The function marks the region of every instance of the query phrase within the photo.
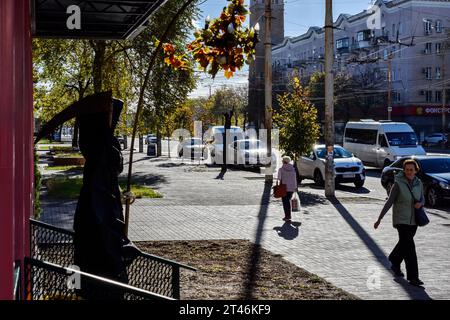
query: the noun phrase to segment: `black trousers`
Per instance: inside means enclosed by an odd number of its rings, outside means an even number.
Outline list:
[[[417,226],[408,225],[400,224],[395,226],[398,232],[399,236],[399,240],[397,244],[390,255],[389,254],[389,259],[393,265],[399,267],[403,260],[405,261],[408,280],[415,280],[419,278],[418,265],[414,239],[417,230]]]
[[[286,220],[287,219],[291,219],[291,203],[290,201],[292,197],[293,193],[294,192],[287,192],[286,196],[282,197],[283,208],[284,210]]]

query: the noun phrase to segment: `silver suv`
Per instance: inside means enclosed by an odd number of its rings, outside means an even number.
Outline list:
[[[446,135],[445,135],[441,133],[434,133],[425,137],[423,142],[423,146],[435,145],[439,145],[443,143],[445,144],[448,141]]]

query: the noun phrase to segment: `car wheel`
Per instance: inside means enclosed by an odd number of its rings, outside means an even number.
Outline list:
[[[432,186],[428,188],[426,192],[426,203],[431,207],[435,207],[438,203],[438,195],[437,190],[433,187]]]
[[[386,190],[388,197],[389,195],[393,185],[393,182],[392,181],[388,181],[386,184]]]
[[[383,168],[387,167],[388,166],[392,163],[391,162],[389,159],[385,159],[383,164]]]
[[[362,178],[357,177],[354,182],[356,188],[362,188],[364,186],[365,180],[360,179]]]
[[[314,174],[314,181],[317,186],[322,186],[324,185],[324,181],[321,173],[320,170],[316,169],[315,173]]]

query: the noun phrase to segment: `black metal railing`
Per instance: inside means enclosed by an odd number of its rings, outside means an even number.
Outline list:
[[[168,259],[145,253],[141,253],[127,268],[128,284],[135,287],[162,295],[178,299],[180,298],[180,268],[196,271],[195,268]],[[74,262],[74,249],[73,242],[74,232],[31,219],[30,222],[31,247],[31,257],[39,260],[48,262],[65,267],[73,266]]]
[[[93,300],[172,300],[174,299],[138,288],[119,282],[90,274],[71,268],[65,267],[31,258],[25,258],[25,296],[26,300],[82,300],[86,299]],[[73,281],[75,279],[79,280]]]

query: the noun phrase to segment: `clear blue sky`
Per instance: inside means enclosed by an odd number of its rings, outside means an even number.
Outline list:
[[[306,32],[310,26],[323,26],[325,14],[324,12],[325,4],[325,0],[285,0],[285,36],[297,36]],[[209,93],[209,84],[213,89],[224,85],[231,86],[241,84],[247,82],[247,70],[244,70],[228,81],[223,76],[218,74],[215,81],[203,78],[202,82],[198,84],[198,89],[190,96],[207,96]],[[334,21],[342,13],[355,14],[371,7],[371,0],[333,0],[333,15]],[[206,0],[200,7],[203,12],[201,20],[198,22],[199,26],[203,25],[204,17],[209,16],[213,18],[217,17],[221,12],[223,7],[227,5],[227,0]],[[250,1],[246,0],[247,6]]]

